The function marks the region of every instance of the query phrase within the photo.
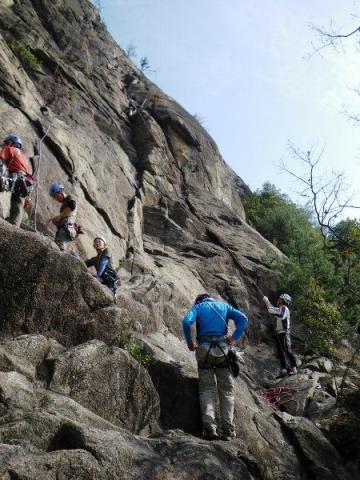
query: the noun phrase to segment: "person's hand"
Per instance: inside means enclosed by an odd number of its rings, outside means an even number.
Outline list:
[[[264,295],[263,300],[265,304],[269,303],[269,300],[267,296],[265,296]]]
[[[235,343],[235,339],[231,336],[227,337],[226,338],[226,342],[229,346],[234,344]]]
[[[49,223],[53,223],[56,227],[58,225],[60,220],[61,220],[61,216],[59,215],[54,217],[49,221]]]
[[[118,277],[115,283],[116,286],[119,287],[122,285],[121,279],[119,278]]]
[[[191,351],[195,351],[196,347],[196,345],[193,341],[189,341],[191,342],[187,343],[188,349]]]

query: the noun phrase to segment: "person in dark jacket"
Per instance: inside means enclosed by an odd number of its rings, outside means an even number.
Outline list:
[[[97,236],[94,240],[93,244],[96,251],[97,255],[85,261],[87,267],[95,267],[96,271],[96,278],[102,283],[112,290],[115,295],[116,289],[120,282],[112,266],[111,257],[111,253],[109,249],[106,245],[107,243],[105,238],[101,236]]]
[[[273,315],[275,320],[275,336],[281,367],[280,376],[293,375],[297,374],[296,359],[292,352],[290,334],[290,311],[288,307],[291,301],[291,295],[284,293],[279,296],[276,302],[276,306],[272,305],[269,300],[265,295],[263,299],[269,313]]]
[[[53,183],[50,187],[49,195],[61,204],[59,216],[58,215],[48,221],[52,223],[58,228],[55,237],[55,242],[63,252],[66,250],[69,242],[73,241],[77,236],[76,214],[77,208],[76,201],[74,197],[70,195],[66,195],[64,191],[64,185],[60,183]]]
[[[183,318],[183,329],[186,342],[190,351],[196,351],[196,357],[198,365],[199,385],[199,396],[204,438],[214,440],[219,438],[215,416],[215,389],[217,389],[219,397],[222,427],[222,440],[229,440],[236,436],[234,425],[234,380],[227,359],[228,347],[236,342],[241,336],[248,323],[248,318],[242,312],[223,302],[217,301],[206,294],[201,294],[196,297],[194,305]],[[227,335],[229,319],[234,321],[236,328],[232,335]],[[192,325],[196,322],[197,329],[197,345],[192,339]]]

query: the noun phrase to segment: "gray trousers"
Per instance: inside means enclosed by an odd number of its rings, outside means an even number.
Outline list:
[[[220,405],[220,410],[222,429],[224,433],[229,434],[234,433],[234,380],[231,372],[227,366],[217,367],[216,365],[225,365],[225,357],[221,351],[217,348],[213,348],[208,352],[209,344],[199,345],[196,351],[196,357],[198,364],[199,386],[199,395],[201,414],[203,426],[205,432],[217,432],[216,417],[216,390],[218,394]]]
[[[75,223],[75,221],[76,221],[74,216],[70,216],[66,218],[65,218],[58,227],[55,237],[55,242],[58,246],[61,251],[66,251],[67,249],[68,244],[74,240],[75,239],[70,236],[68,229],[66,228],[66,224],[67,222],[71,223]]]
[[[72,241],[69,237],[67,230],[62,226],[63,227],[59,227],[56,233],[55,238],[55,242],[58,246],[61,251],[66,251],[67,249],[67,245]]]

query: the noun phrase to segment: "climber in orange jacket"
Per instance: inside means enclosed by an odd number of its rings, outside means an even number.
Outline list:
[[[4,191],[7,187],[11,190],[10,211],[10,216],[5,220],[17,226],[21,225],[23,215],[25,198],[28,196],[28,188],[26,182],[26,177],[31,175],[29,174],[30,168],[29,161],[25,155],[21,152],[22,144],[21,138],[15,134],[11,134],[4,139],[2,148],[0,152],[1,170],[5,164],[8,174],[7,178],[1,171],[0,178],[0,191]]]

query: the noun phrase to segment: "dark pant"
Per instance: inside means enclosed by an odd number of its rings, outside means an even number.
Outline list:
[[[10,211],[9,217],[6,220],[10,223],[19,227],[21,224],[24,211],[24,205],[28,192],[23,173],[19,172],[11,175],[10,179],[12,179],[11,188]]]
[[[106,277],[106,278],[101,277],[101,283],[105,284],[115,295],[117,287],[116,286],[116,279],[111,279]]]
[[[24,209],[24,204],[25,200],[22,196],[17,193],[12,193],[11,195],[10,206],[10,213],[6,220],[10,223],[14,225],[19,227],[21,225]]]
[[[282,369],[286,369],[288,372],[292,370],[292,368],[296,367],[296,360],[291,350],[291,346],[290,335],[286,331],[281,333],[277,333],[275,336],[277,344],[278,352],[279,357]]]

